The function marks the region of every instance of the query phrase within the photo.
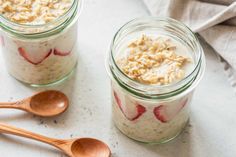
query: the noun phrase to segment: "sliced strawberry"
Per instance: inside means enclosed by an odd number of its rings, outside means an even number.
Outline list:
[[[74,27],[66,31],[65,34],[59,37],[55,42],[55,44],[54,55],[61,56],[65,56],[69,55],[72,51],[76,44],[77,36],[77,28],[76,26],[72,26]]]
[[[137,119],[143,114],[146,112],[146,108],[143,106],[139,104],[137,104],[136,107],[137,111],[137,115],[134,117],[130,119],[129,120],[133,121]]]
[[[4,37],[2,36],[0,36],[0,46],[4,47],[5,45]]]
[[[124,115],[128,120],[133,121],[137,119],[141,116],[146,112],[146,108],[143,106],[139,104],[135,103],[130,103],[132,102],[128,103],[127,102],[125,103],[129,105],[123,106],[122,107],[122,103],[116,92],[114,92],[114,96],[117,104]]]
[[[72,52],[70,51],[66,52],[60,51],[55,48],[54,51],[54,55],[62,56],[66,56],[70,54]]]
[[[154,108],[153,112],[156,118],[162,122],[164,123],[168,122],[174,118],[181,110],[186,105],[188,101],[188,99],[185,99],[184,101],[177,105],[171,104],[173,105],[161,105],[159,106]]]
[[[49,50],[45,52],[41,53],[36,52],[34,53],[32,52],[28,53],[23,47],[19,47],[21,48],[18,48],[18,51],[21,56],[30,63],[36,65],[40,64],[41,63],[47,58],[51,55],[52,51],[52,49]]]

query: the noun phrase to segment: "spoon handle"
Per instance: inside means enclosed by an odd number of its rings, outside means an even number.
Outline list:
[[[21,129],[11,126],[1,123],[0,124],[0,133],[3,133],[10,134],[18,136],[27,138],[32,139],[38,141],[42,141],[40,142],[46,143],[50,145],[54,146],[62,150],[63,150],[62,144],[63,146],[66,142],[67,141],[55,139],[46,137],[38,134],[34,133]]]
[[[25,101],[19,101],[15,102],[4,102],[0,103],[0,108],[11,108],[24,110],[24,106],[23,106],[25,103]]]

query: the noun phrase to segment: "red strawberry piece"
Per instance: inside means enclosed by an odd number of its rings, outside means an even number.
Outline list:
[[[64,32],[64,36],[63,34],[62,36],[58,37],[54,44],[55,44],[54,53],[53,51],[54,55],[61,56],[66,56],[70,54],[71,54],[72,51],[76,44],[77,38],[77,29],[75,24],[73,27]]]
[[[157,107],[154,108],[153,112],[156,118],[162,122],[164,123],[168,122],[174,118],[181,110],[186,105],[188,101],[188,99],[185,99],[184,101],[177,105],[161,105]]]
[[[4,47],[5,46],[4,37],[2,36],[0,36],[0,45]]]
[[[129,106],[130,107],[126,106],[122,106],[122,103],[116,92],[114,92],[114,96],[117,104],[124,115],[128,120],[133,121],[137,119],[141,116],[146,112],[146,108],[145,107],[141,105],[136,103],[134,104],[132,103],[128,104]]]
[[[60,51],[55,48],[54,51],[54,55],[62,56],[66,56],[70,54],[72,52],[70,51],[66,52]]]
[[[23,58],[24,56],[24,59],[28,61],[28,62],[32,64],[37,65],[41,63],[47,58],[51,55],[52,51],[52,50],[51,48],[48,52],[40,54],[36,53],[31,53],[25,52],[27,51],[23,48],[21,47],[19,48],[18,49],[19,53]]]
[[[139,104],[137,104],[136,107],[137,111],[137,115],[134,117],[130,119],[129,120],[133,121],[137,119],[143,114],[146,112],[146,108],[143,106]]]

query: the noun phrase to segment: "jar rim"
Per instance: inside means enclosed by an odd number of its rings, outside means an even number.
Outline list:
[[[126,23],[118,30],[113,38],[110,46],[110,50],[109,55],[111,60],[109,63],[109,71],[113,73],[113,75],[115,75],[112,70],[113,68],[118,70],[118,75],[119,75],[124,79],[116,78],[117,79],[127,86],[133,90],[138,91],[138,93],[141,93],[146,92],[139,89],[135,88],[132,86],[127,84],[127,82],[131,82],[131,83],[142,87],[143,89],[148,88],[155,88],[161,91],[167,88],[173,89],[175,89],[169,92],[174,92],[180,89],[178,88],[173,88],[176,87],[183,87],[183,84],[186,85],[186,80],[190,80],[188,82],[192,82],[192,77],[195,73],[197,75],[201,67],[204,66],[201,60],[204,58],[204,55],[198,39],[191,30],[191,29],[181,22],[178,21],[171,18],[165,17],[157,17],[147,16],[149,17],[137,18],[132,20]],[[115,43],[117,39],[124,30],[131,25],[134,24],[139,21],[143,22],[143,20],[149,20],[157,22],[168,22],[173,23],[180,26],[186,30],[191,36],[194,40],[199,52],[197,57],[197,61],[193,69],[189,74],[179,81],[178,81],[174,83],[165,85],[149,84],[144,84],[132,79],[125,74],[124,73],[119,67],[116,63],[115,58],[113,55],[114,47]],[[156,95],[156,93],[154,92],[150,92],[147,94]],[[160,93],[162,94],[166,94],[165,91],[164,93]]]
[[[30,24],[23,24],[17,23],[12,21],[0,14],[0,27],[4,27],[6,29],[6,27],[11,29],[7,29],[10,32],[18,32],[18,30],[14,29],[14,27],[18,27],[26,29],[29,28],[38,29],[43,27],[47,27],[55,24],[59,21],[64,19],[69,16],[72,11],[75,10],[79,9],[78,14],[80,14],[82,9],[83,1],[84,0],[73,0],[73,2],[69,9],[61,16],[47,23],[43,24],[38,24],[34,25]],[[44,31],[40,32],[41,33],[43,33],[51,31],[53,29],[51,29]],[[35,34],[39,34],[39,32],[35,32],[34,33],[30,33],[30,35]],[[26,35],[27,35],[27,33],[23,34]],[[20,30],[19,33],[21,33]],[[78,8],[77,6],[78,3]],[[22,33],[24,33],[23,31]]]

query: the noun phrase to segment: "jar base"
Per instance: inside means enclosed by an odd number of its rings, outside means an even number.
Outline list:
[[[77,61],[76,63],[70,72],[63,77],[57,80],[50,83],[44,84],[33,84],[25,82],[22,81],[16,78],[12,75],[10,73],[10,75],[18,81],[28,86],[35,87],[48,87],[63,83],[65,81],[73,75],[77,66]]]
[[[129,138],[133,140],[144,144],[153,145],[158,145],[167,143],[173,140],[183,133],[189,123],[189,118],[186,123],[182,129],[173,136],[171,138],[165,139],[159,141],[153,142],[143,141],[136,139],[133,137],[126,134],[120,129],[119,129],[117,125],[115,123],[116,128],[124,135]]]

